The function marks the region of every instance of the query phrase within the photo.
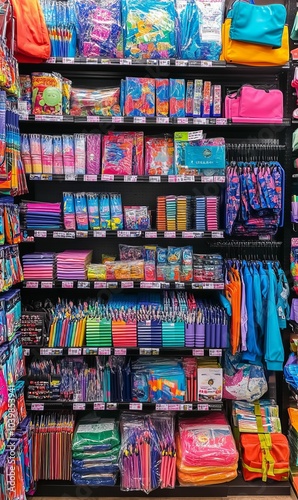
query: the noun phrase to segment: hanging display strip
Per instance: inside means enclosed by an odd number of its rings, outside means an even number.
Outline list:
[[[199,290],[224,290],[224,282],[211,282],[207,283],[201,282],[173,282],[155,281],[153,282],[141,281],[88,281],[68,280],[62,281],[61,280],[47,281],[27,280],[22,283],[23,287],[28,289],[49,288],[60,288],[71,289],[75,288],[80,289],[93,289],[118,288],[153,289],[169,289],[176,290],[174,289]]]
[[[48,64],[65,64],[69,65],[78,64],[82,65],[86,64],[91,65],[95,65],[132,66],[181,66],[185,67],[186,66],[204,68],[202,67],[212,68],[210,67],[219,68],[217,67],[223,68],[227,66],[227,62],[223,61],[190,60],[182,59],[184,60],[166,59],[140,59],[126,58],[114,59],[94,57],[51,57],[45,62]]]
[[[26,357],[39,355],[44,356],[61,356],[65,355],[72,356],[79,356],[84,355],[84,356],[107,355],[119,355],[119,350],[126,355],[142,355],[146,356],[167,355],[171,353],[182,353],[186,356],[203,357],[201,356],[217,357],[221,357],[223,353],[223,349],[200,349],[167,347],[155,348],[132,348],[134,347],[124,348],[101,347],[97,348],[83,347],[54,348],[44,347],[24,347],[23,352]]]
[[[150,409],[158,411],[168,411],[179,412],[183,411],[192,412],[206,412],[210,411],[214,412],[221,411],[223,407],[223,403],[211,403],[207,404],[195,403],[191,404],[187,403],[176,404],[172,403],[128,403],[122,402],[118,403],[88,402],[79,403],[67,401],[57,401],[36,402],[26,402],[26,408],[34,412],[41,412],[52,409],[65,408],[72,409],[76,411],[81,411],[90,410],[101,411],[108,410],[112,411],[121,410],[129,410],[133,411],[145,409]]]
[[[31,181],[52,181],[93,182],[116,182],[133,183],[137,182],[152,183],[219,183],[225,183],[225,176],[215,176],[181,175],[174,175],[164,176],[166,175],[156,176],[125,175],[120,176],[111,174],[93,175],[60,174],[48,174],[28,174],[28,179]]]
[[[102,123],[107,124],[111,123],[118,124],[130,124],[130,126],[134,124],[151,125],[159,125],[164,126],[165,124],[172,125],[201,125],[215,127],[213,126],[248,127],[263,127],[268,124],[272,127],[282,126],[287,127],[291,126],[291,120],[284,118],[279,124],[273,123],[262,123],[252,122],[236,123],[226,118],[202,118],[180,117],[182,118],[162,117],[111,117],[89,116],[75,117],[68,115],[30,115],[23,112],[20,116],[20,122],[62,122],[69,122],[77,124],[88,123]]]
[[[189,231],[191,230],[183,231],[154,231],[149,230],[147,231],[121,230],[117,231],[107,230],[90,230],[86,231],[82,230],[71,231],[61,230],[56,231],[46,230],[38,230],[22,229],[22,242],[31,242],[35,239],[46,238],[62,239],[93,238],[143,238],[147,239],[164,238],[171,238],[196,239],[207,238],[220,239],[224,238],[224,231]],[[33,237],[33,239],[28,239]]]

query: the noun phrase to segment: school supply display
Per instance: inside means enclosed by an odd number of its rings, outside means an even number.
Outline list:
[[[210,196],[197,196],[193,197],[189,196],[181,196],[170,195],[166,196],[159,196],[157,199],[157,230],[162,231],[168,230],[171,231],[186,231],[192,229],[199,231],[211,231],[219,229],[219,198]]]
[[[120,445],[120,439],[118,423],[113,419],[101,418],[92,413],[90,413],[79,420],[75,430],[72,445],[72,479],[75,484],[82,485],[96,486],[101,485],[113,486],[116,482],[119,470],[118,463],[118,457]]]
[[[177,457],[177,473],[179,484],[185,486],[199,486],[211,484],[217,484],[230,481],[237,477],[238,459],[238,454],[230,427],[223,412],[214,414],[209,414],[208,417],[198,417],[190,419],[180,418],[178,424],[178,432],[176,435]]]
[[[28,192],[24,169],[20,153],[20,143],[19,116],[17,112],[10,110],[11,107],[6,99],[6,92],[0,90],[0,190],[1,194],[15,196],[21,195]]]
[[[11,245],[9,246],[4,246],[0,248],[0,292],[9,290],[12,286],[17,284],[23,281],[24,277],[20,258],[18,245]]]
[[[69,250],[57,254],[57,279],[63,280],[76,279],[87,279],[87,268],[91,261],[92,257],[92,250]]]
[[[21,218],[23,227],[27,229],[60,229],[62,225],[61,203],[53,203],[23,200],[20,206]]]
[[[233,425],[241,433],[263,433],[261,434],[281,433],[281,423],[279,417],[279,408],[274,400],[265,400],[261,399],[254,404],[249,402],[241,401],[233,402],[232,409]]]
[[[240,434],[242,473],[245,481],[251,481],[260,477],[264,483],[272,478],[276,481],[286,481],[289,476],[289,461],[290,457],[289,446],[286,436],[280,433],[274,433],[270,434]]]
[[[225,399],[242,400],[250,402],[256,401],[262,397],[268,390],[268,386],[263,366],[260,364],[255,364],[251,361],[248,363],[242,361],[242,357],[240,353],[236,353],[233,357],[228,350],[225,354],[224,371],[224,387],[223,394]],[[247,355],[249,360],[252,356]]]
[[[46,313],[43,311],[32,311],[32,306],[30,310],[23,310],[21,317],[21,323],[22,345],[25,346],[34,346],[43,345],[46,334]],[[24,308],[24,302],[23,305]]]
[[[16,244],[20,243],[21,239],[20,224],[20,215],[19,206],[12,203],[10,203],[10,198],[3,197],[2,200],[0,197],[0,245],[6,244]]]
[[[220,58],[228,63],[245,65],[250,66],[281,66],[285,64],[289,61],[290,54],[289,49],[289,30],[287,25],[284,26],[282,34],[281,47],[279,48],[272,48],[272,47],[260,44],[261,37],[257,43],[241,42],[240,41],[231,39],[230,34],[232,22],[232,18],[227,17],[222,26],[222,52]]]
[[[32,78],[32,115],[62,115],[62,76],[57,73],[32,73],[31,80]]]
[[[226,279],[225,290],[223,299],[229,307],[231,320],[230,333],[230,339],[231,351],[233,356],[239,351],[237,362],[252,363],[263,355],[268,370],[275,370],[279,371],[283,369],[284,351],[281,336],[281,329],[286,328],[287,320],[290,316],[288,300],[290,291],[286,276],[278,261],[244,260],[236,260],[232,261],[226,260]]]
[[[76,23],[74,7],[72,2],[62,3],[55,0],[54,1],[48,0],[41,0],[40,3],[42,9],[50,40],[51,46],[51,57],[74,57],[76,54],[76,43],[77,39],[76,30]]]
[[[51,252],[44,253],[34,252],[35,253],[27,254],[23,255],[22,259],[23,267],[24,279],[26,280],[37,279],[52,280],[56,278],[56,254]]]
[[[0,333],[0,345],[12,341],[19,330],[21,325],[21,297],[20,290],[12,290],[0,294],[0,326],[1,324]]]
[[[174,421],[173,417],[166,413],[153,413],[149,415],[141,415],[124,412],[121,416],[120,422],[121,436],[121,450],[119,463],[121,474],[121,491],[136,491],[141,490],[147,493],[159,487],[164,488],[174,488],[176,476],[176,453],[174,435]]]
[[[70,115],[77,116],[121,116],[120,107],[120,87],[109,88],[92,89],[74,88],[71,89],[70,106]]]
[[[277,161],[266,163],[257,163],[257,165],[249,162],[244,168],[238,164],[230,163],[226,170],[226,180],[227,184],[226,193],[226,233],[229,235],[246,236],[273,235],[277,232],[278,228],[283,226],[285,184],[285,171]]]
[[[225,138],[212,138],[208,139],[204,138],[202,131],[197,131],[195,132],[175,132],[174,136],[175,162],[176,172],[182,175],[199,175],[197,174],[208,176],[218,175],[220,176],[225,174],[225,169],[226,165],[225,158]]]
[[[197,384],[198,392],[197,396],[198,401],[207,402],[219,402],[222,400],[223,386],[223,371],[216,359],[212,360],[212,359],[203,358],[198,360],[197,377]]]
[[[228,94],[225,99],[225,117],[236,123],[281,123],[283,119],[283,93],[278,89],[261,88],[250,85],[243,85],[237,92],[233,92]]]
[[[31,418],[30,426],[32,434],[32,468],[34,481],[42,480],[62,480],[71,481],[71,445],[73,437],[75,423],[73,414],[68,412],[53,413],[33,414]],[[42,461],[40,457],[46,458]]]

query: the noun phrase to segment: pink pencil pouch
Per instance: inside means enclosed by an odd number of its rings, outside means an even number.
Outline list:
[[[283,95],[281,91],[277,89],[269,89],[259,88],[248,85],[244,85],[237,92],[227,95],[225,99],[225,117],[236,123],[282,123],[283,117]]]

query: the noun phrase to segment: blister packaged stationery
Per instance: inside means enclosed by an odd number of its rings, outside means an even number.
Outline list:
[[[86,89],[72,88],[71,93],[70,110],[70,114],[74,116],[88,116],[92,115],[97,116],[120,116],[120,90],[119,86],[114,88]]]

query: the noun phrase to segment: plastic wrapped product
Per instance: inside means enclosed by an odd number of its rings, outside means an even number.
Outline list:
[[[174,174],[174,145],[173,138],[168,136],[162,137],[145,137],[145,175],[169,175]]]
[[[125,116],[132,116],[151,117],[155,115],[155,79],[150,78],[126,77],[125,102]]]
[[[123,42],[121,20],[121,4],[120,0],[84,0],[75,2],[79,32],[79,52],[80,56],[90,58],[94,57],[111,58],[123,58]]]
[[[144,206],[124,206],[124,223],[125,229],[132,230],[146,230],[151,228],[150,219],[150,215],[148,209],[148,207]]]
[[[105,451],[110,450],[119,444],[119,430],[117,422],[113,419],[102,419],[95,414],[89,414],[79,420],[78,424],[75,430],[72,445],[73,452],[78,451]]]
[[[169,80],[167,79],[157,79],[155,80],[156,92],[156,116],[163,116],[167,117],[169,113]]]
[[[150,0],[136,4],[134,0],[123,0],[122,6],[123,12],[124,42],[124,56],[139,59],[167,59],[176,57],[175,28],[176,30],[176,15],[175,2],[172,0],[162,0],[154,1]]]
[[[100,175],[101,155],[101,134],[87,134],[86,141],[86,173],[89,175]]]
[[[170,99],[170,117],[185,117],[185,95],[186,91],[185,84],[185,79],[174,79],[170,78],[170,94],[169,92]]]
[[[102,164],[102,174],[125,175],[130,175],[132,172],[133,148],[134,138],[128,136],[125,134],[109,135],[103,136]]]
[[[62,78],[60,74],[56,73],[48,74],[50,73],[32,73],[32,113],[35,115],[62,115]]]
[[[182,59],[197,60],[201,59],[200,23],[200,18],[201,14],[197,0],[179,0],[177,3],[177,12],[179,24],[178,38],[179,40],[179,55]]]
[[[117,87],[113,88],[87,89],[72,88],[71,95],[70,114],[74,116],[88,116],[92,115],[97,116],[120,116],[120,88]]]

